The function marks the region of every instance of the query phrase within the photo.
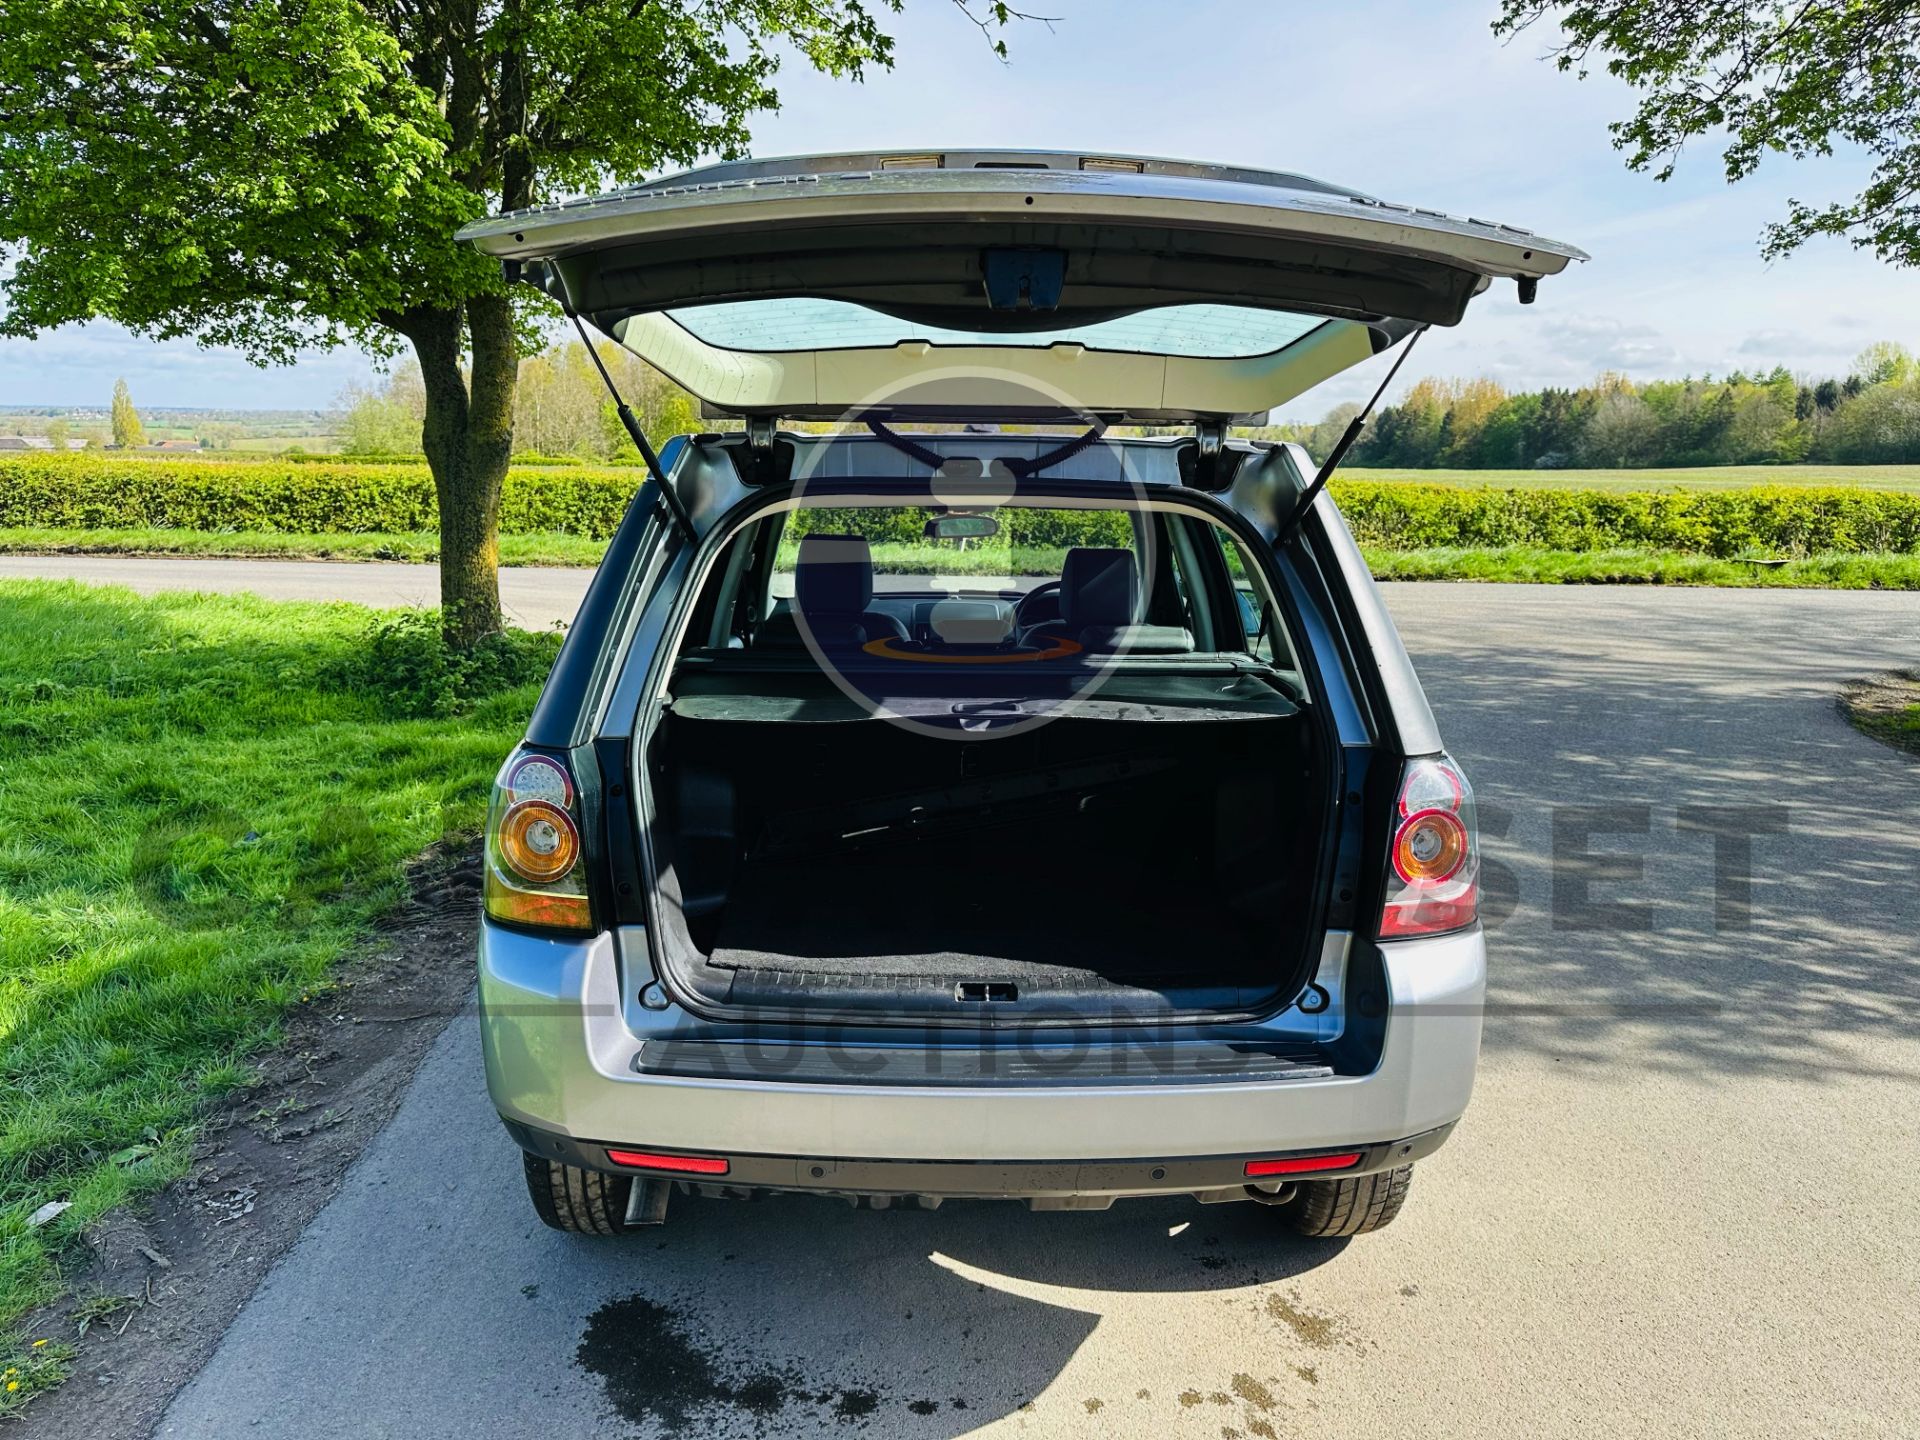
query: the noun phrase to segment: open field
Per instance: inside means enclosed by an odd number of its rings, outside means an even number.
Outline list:
[[[1344,466],[1339,474],[1354,480],[1414,482],[1484,488],[1629,491],[1738,489],[1759,486],[1839,486],[1920,493],[1920,465],[1846,466],[1808,464],[1613,470],[1597,469],[1463,470],[1429,469],[1369,469]]]
[[[247,1081],[249,1055],[271,1039],[286,1007],[325,983],[329,968],[403,892],[403,862],[444,837],[478,828],[495,768],[517,737],[555,647],[553,638],[510,637],[491,676],[466,686],[470,705],[434,704],[454,687],[420,669],[433,621],[376,636],[377,613],[346,604],[274,604],[248,596],[137,596],[68,583],[0,581],[0,743],[7,757],[0,795],[0,1363],[47,1383],[57,1376],[24,1337],[6,1338],[22,1312],[60,1290],[60,1258],[100,1214],[181,1174],[203,1106]],[[28,1397],[32,1386],[0,1394],[0,1417]],[[39,1227],[30,1218],[52,1201],[71,1206]]]

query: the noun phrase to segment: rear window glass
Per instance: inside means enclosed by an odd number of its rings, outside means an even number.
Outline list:
[[[868,507],[803,507],[787,517],[775,562],[774,594],[792,595],[792,574],[798,562],[802,538],[808,535],[850,535],[866,540],[871,558],[873,593],[907,595],[952,590],[1027,591],[1062,576],[1067,551],[1077,546],[1128,550],[1137,573],[1142,562],[1140,529],[1135,514],[1119,509],[1055,509],[1011,505],[975,515],[912,507]],[[994,534],[943,537],[928,534],[929,523],[960,529],[987,527],[955,522],[972,519],[991,520]]]
[[[1093,661],[1116,654],[1244,656],[1289,675],[1296,696],[1306,691],[1262,563],[1231,532],[1197,514],[1149,506],[953,505],[801,505],[749,525],[735,537],[704,588],[695,631],[703,648],[791,654],[806,645],[933,659],[965,651],[979,663],[1025,664],[1037,649]]]
[[[851,302],[824,299],[796,298],[722,303],[667,311],[669,317],[706,344],[726,349],[761,352],[787,352],[889,347],[914,340],[938,346],[1044,347],[1075,343],[1094,350],[1200,358],[1245,358],[1284,349],[1327,322],[1324,317],[1234,305],[1188,304],[1162,307],[1098,323],[1031,332],[967,331],[915,324]]]

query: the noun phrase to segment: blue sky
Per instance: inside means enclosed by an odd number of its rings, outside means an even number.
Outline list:
[[[756,154],[877,147],[1022,146],[1161,154],[1301,171],[1392,199],[1501,220],[1582,245],[1594,260],[1542,285],[1538,303],[1522,309],[1504,283],[1476,303],[1462,327],[1431,332],[1401,376],[1487,374],[1514,388],[1582,381],[1608,367],[1646,378],[1786,364],[1799,372],[1840,374],[1863,345],[1886,337],[1920,347],[1920,272],[1893,270],[1835,240],[1770,265],[1758,258],[1758,234],[1791,195],[1814,202],[1847,196],[1865,169],[1853,156],[1800,164],[1773,160],[1753,179],[1728,187],[1714,145],[1696,145],[1668,184],[1627,172],[1608,141],[1606,123],[1629,112],[1628,92],[1603,77],[1579,83],[1539,59],[1550,36],[1530,33],[1502,46],[1488,30],[1493,4],[1350,0],[1340,4],[1030,0],[1059,20],[1012,30],[1010,64],[995,61],[976,31],[943,0],[907,0],[895,70],[855,86],[814,76],[792,61],[782,81],[784,108],[756,125]],[[363,356],[341,351],[263,372],[231,353],[178,342],[155,344],[98,323],[0,345],[0,404],[103,404],[121,374],[144,405],[321,406],[372,369]],[[1307,418],[1371,388],[1366,368],[1301,400],[1283,414]]]

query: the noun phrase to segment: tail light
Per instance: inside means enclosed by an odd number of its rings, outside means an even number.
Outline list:
[[[1468,927],[1477,919],[1479,861],[1472,794],[1463,774],[1449,758],[1442,756],[1409,761],[1397,801],[1384,904],[1379,933],[1383,939],[1440,934]]]
[[[592,928],[584,872],[577,787],[563,760],[544,754],[516,750],[496,779],[488,814],[483,898],[486,914],[495,919],[534,926],[574,930]]]

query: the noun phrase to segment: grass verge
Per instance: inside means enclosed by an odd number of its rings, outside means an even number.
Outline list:
[[[0,527],[0,554],[103,554],[221,558],[266,558],[434,563],[440,554],[437,532],[290,534],[270,532],[209,532],[159,528],[105,529]],[[607,542],[569,534],[548,533],[499,536],[500,563],[507,566],[595,566],[604,552]]]
[[[1492,548],[1394,551],[1365,547],[1364,554],[1376,578],[1388,580],[1434,580],[1553,584],[1658,584],[1694,586],[1920,590],[1920,554],[1825,554],[1781,562],[1752,562],[1673,552],[1629,550],[1568,551],[1529,547]]]
[[[1898,671],[1850,684],[1841,692],[1840,705],[1843,713],[1857,730],[1896,748],[1920,757],[1920,671]]]
[[[1658,584],[1706,586],[1920,590],[1920,555],[1827,553],[1778,563],[1721,559],[1682,552],[1620,549],[1577,551],[1517,546],[1398,550],[1364,547],[1377,579],[1529,583]],[[438,557],[438,536],[432,532],[320,535],[261,533],[206,533],[176,530],[60,530],[0,529],[0,553],[171,555],[211,558],[269,558],[432,563]],[[872,549],[882,574],[1059,575],[1064,548],[1006,547],[969,550],[882,542]],[[501,563],[506,566],[593,567],[605,552],[605,542],[566,534],[501,535]],[[791,567],[797,547],[785,546],[781,562]]]
[[[60,1292],[60,1259],[101,1214],[184,1173],[198,1118],[210,1102],[249,1080],[249,1056],[272,1041],[286,1008],[326,984],[329,968],[404,891],[403,862],[439,839],[479,827],[494,770],[521,730],[558,638],[510,635],[475,663],[451,663],[439,650],[434,616],[384,615],[354,606],[272,603],[247,596],[136,595],[62,582],[0,581],[0,588],[0,1047],[0,1359],[34,1383],[0,1393],[0,1416],[53,1378],[58,1352],[14,1331],[22,1313]]]
[[[1355,481],[1402,481],[1478,488],[1631,491],[1740,489],[1757,486],[1839,486],[1920,493],[1920,465],[1878,465],[1860,466],[1803,464],[1787,465],[1719,466],[1647,469],[1477,470],[1342,467],[1341,475]]]

